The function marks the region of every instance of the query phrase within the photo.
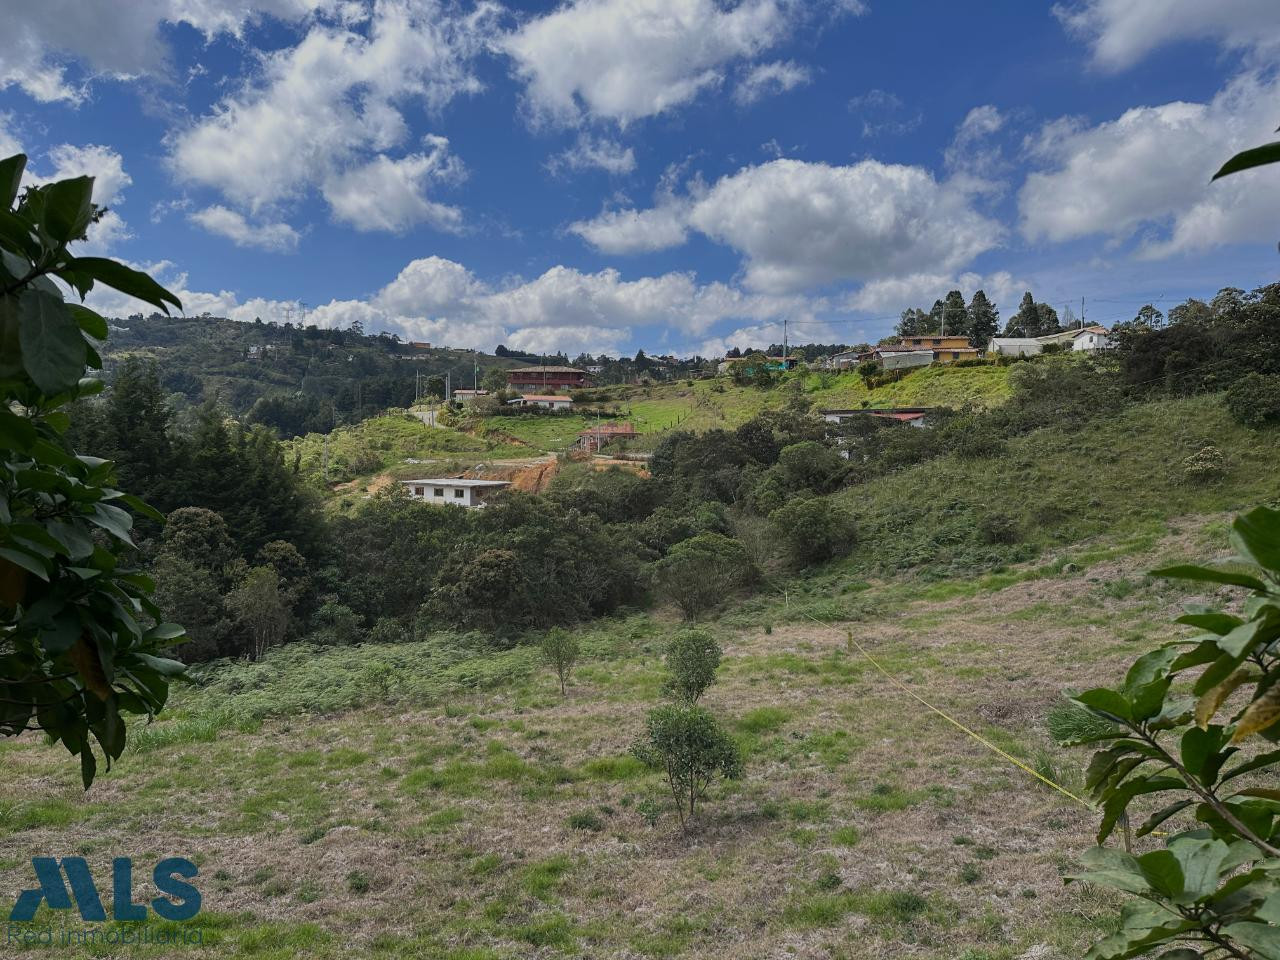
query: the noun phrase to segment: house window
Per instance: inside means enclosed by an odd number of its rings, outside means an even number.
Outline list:
[[[454,498],[464,498],[464,490],[460,488],[454,488]]]
[[[421,497],[425,495],[425,487],[421,486],[416,486],[414,489],[415,496]]]
[[[443,497],[444,493],[443,488],[437,488],[433,488],[433,495],[436,497]]]

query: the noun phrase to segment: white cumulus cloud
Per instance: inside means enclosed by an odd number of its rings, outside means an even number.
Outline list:
[[[217,189],[231,205],[252,214],[281,209],[319,187],[338,218],[368,229],[402,230],[421,221],[454,228],[459,212],[426,196],[427,185],[458,169],[439,138],[427,138],[427,151],[395,157],[390,152],[406,143],[410,128],[403,111],[408,104],[434,112],[458,96],[482,88],[470,65],[491,31],[492,7],[482,7],[468,16],[435,0],[378,0],[367,23],[315,24],[297,45],[265,56],[261,75],[227,97],[209,114],[173,136],[170,160],[180,180]],[[389,198],[355,196],[355,190],[387,188]]]
[[[448,141],[440,137],[428,137],[428,151],[393,160],[386,156],[379,156],[365,164],[334,175],[323,185],[323,193],[336,218],[362,231],[387,231],[399,233],[424,222],[444,230],[456,230],[462,225],[462,214],[459,208],[430,200],[426,194],[429,185],[440,182],[455,182],[463,176],[462,164],[449,153]]]
[[[327,0],[130,0],[120,3],[74,0],[0,0],[0,89],[16,84],[37,102],[80,101],[85,97],[88,78],[102,76],[123,79],[164,70],[169,55],[160,31],[163,24],[188,24],[210,39],[222,33],[240,36],[245,26],[269,16],[293,23],[331,5]],[[67,77],[67,61],[81,63],[86,79],[74,81]]]
[[[845,166],[779,159],[726,176],[688,200],[668,196],[650,210],[607,211],[594,220],[571,225],[570,229],[606,252],[629,252],[677,245],[683,237],[682,229],[693,229],[743,254],[746,285],[755,290],[783,294],[836,282],[865,281],[920,272],[954,271],[1000,243],[1002,227],[974,209],[974,184],[965,178],[940,182],[924,168],[867,161]]]
[[[722,84],[731,65],[750,61],[791,34],[804,16],[804,7],[784,0],[743,0],[729,5],[712,0],[575,0],[549,13],[530,20],[502,40],[501,47],[514,61],[516,73],[525,84],[527,102],[536,119],[572,125],[586,118],[615,120],[623,124],[669,111]],[[859,3],[825,4],[836,13],[862,11]]]
[[[1180,41],[1206,39],[1228,48],[1266,54],[1280,50],[1280,4],[1270,0],[1087,0],[1056,5],[1053,11],[1068,30],[1088,42],[1095,63],[1106,70],[1120,70],[1129,68],[1157,49]]]
[[[280,222],[250,223],[243,214],[221,205],[214,205],[190,214],[190,219],[209,232],[228,238],[238,246],[251,247],[280,252],[295,250],[300,236],[289,224]]]
[[[748,105],[765,97],[783,93],[812,82],[812,72],[806,67],[793,61],[776,61],[753,66],[739,82],[734,92],[735,101],[743,105]]]
[[[1120,242],[1139,235],[1142,256],[1159,257],[1234,243],[1271,241],[1280,215],[1280,193],[1258,188],[1257,173],[1244,173],[1216,182],[1209,182],[1216,169],[1234,152],[1272,139],[1276,106],[1280,99],[1280,80],[1250,73],[1237,78],[1208,103],[1177,102],[1129,109],[1116,119],[1090,126],[1070,119],[1049,123],[1030,147],[1046,168],[1028,176],[1019,194],[1021,229],[1027,238],[1060,242],[1090,235],[1104,235]]]
[[[637,168],[634,150],[615,140],[605,137],[597,137],[581,132],[573,146],[551,158],[547,167],[554,175],[569,171],[573,172],[591,169],[599,169],[613,175],[627,175]]]

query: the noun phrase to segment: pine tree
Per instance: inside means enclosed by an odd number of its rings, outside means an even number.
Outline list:
[[[971,344],[980,349],[985,349],[991,339],[999,329],[999,312],[995,305],[988,299],[983,290],[978,290],[974,295],[968,307],[968,313],[970,326],[969,333]]]
[[[105,409],[104,424],[107,449],[92,452],[115,461],[121,485],[162,510],[175,506],[170,480],[175,462],[169,436],[170,410],[154,362],[130,357],[117,371]]]
[[[1004,337],[1032,337],[1037,335],[1035,331],[1039,325],[1039,315],[1032,292],[1026,291],[1022,299],[1018,311],[1009,320],[1004,331]]]
[[[971,321],[961,291],[952,289],[946,296],[944,300],[935,304],[935,310],[940,310],[938,331],[949,336],[971,336]]]

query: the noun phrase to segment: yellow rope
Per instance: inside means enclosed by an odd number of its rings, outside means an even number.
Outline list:
[[[1097,812],[1097,808],[1087,800],[1079,796],[1027,765],[946,712],[928,702],[887,670],[854,636],[851,629],[845,629],[849,644],[854,647],[894,686],[980,744],[1056,791],[1092,811]],[[836,629],[833,625],[805,613],[807,618],[827,628]]]

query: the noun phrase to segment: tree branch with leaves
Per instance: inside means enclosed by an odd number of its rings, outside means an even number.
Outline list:
[[[102,212],[92,202],[93,178],[82,177],[21,189],[25,155],[0,160],[0,669],[0,737],[39,729],[79,758],[86,789],[98,768],[92,743],[95,739],[108,764],[125,750],[127,714],[154,716],[166,702],[170,680],[183,674],[183,664],[160,655],[163,648],[184,638],[183,628],[166,622],[149,596],[155,584],[131,566],[133,513],[164,519],[141,500],[115,488],[112,463],[75,452],[67,438],[69,403],[102,391],[103,381],[85,374],[102,366],[97,346],[108,337],[107,320],[81,304],[66,302],[64,288],[84,298],[98,282],[164,310],[182,303],[145,274],[103,257],[76,257],[69,250]]]
[[[1120,931],[1097,943],[1087,956],[1093,960],[1123,960],[1176,944],[1188,944],[1161,955],[1169,960],[1230,956],[1280,960],[1280,791],[1273,785],[1280,752],[1265,745],[1280,742],[1280,511],[1260,507],[1236,519],[1230,537],[1239,562],[1225,567],[1174,566],[1154,572],[1159,576],[1248,589],[1241,616],[1198,604],[1177,621],[1200,632],[1169,642],[1135,661],[1120,689],[1097,688],[1072,698],[1089,716],[1065,742],[1107,744],[1092,757],[1085,783],[1103,807],[1097,847],[1084,856],[1083,870],[1071,877],[1130,893],[1141,899],[1124,907]],[[1151,835],[1179,815],[1191,814],[1200,826],[1175,832],[1163,847],[1137,856],[1126,850],[1102,847],[1138,798],[1159,795],[1165,801],[1136,831],[1137,838]]]

